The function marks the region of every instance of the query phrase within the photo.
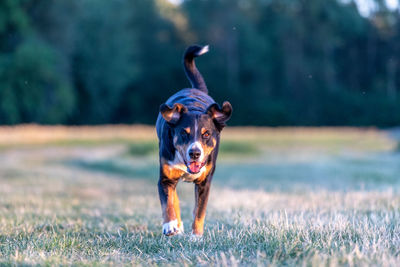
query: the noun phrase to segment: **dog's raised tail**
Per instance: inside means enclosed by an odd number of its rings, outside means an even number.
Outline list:
[[[193,88],[196,88],[208,94],[208,90],[204,80],[201,74],[198,70],[195,64],[194,58],[202,55],[208,52],[209,50],[209,46],[207,45],[205,46],[193,45],[189,47],[186,50],[184,54],[183,63],[185,72]]]

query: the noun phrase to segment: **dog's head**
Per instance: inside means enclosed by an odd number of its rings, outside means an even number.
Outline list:
[[[224,102],[222,107],[215,103],[209,106],[205,113],[191,112],[182,104],[176,103],[171,107],[166,104],[162,104],[160,108],[160,112],[164,119],[168,122],[172,129],[172,136],[173,144],[177,152],[176,156],[179,163],[185,164],[188,173],[195,174],[201,172],[209,157],[216,147],[218,138],[220,133],[231,116],[232,110],[232,105],[228,102]]]

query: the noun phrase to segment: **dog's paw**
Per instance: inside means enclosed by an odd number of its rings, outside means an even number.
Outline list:
[[[167,236],[179,234],[183,233],[183,226],[182,224],[179,228],[178,225],[178,221],[176,220],[174,220],[163,224],[163,234]]]
[[[179,228],[178,234],[179,232],[179,234],[183,234],[184,232],[184,227],[182,222],[180,227]]]

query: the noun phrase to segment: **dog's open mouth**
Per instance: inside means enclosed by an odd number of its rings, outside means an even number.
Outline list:
[[[191,174],[195,174],[199,173],[201,169],[205,164],[205,162],[201,163],[203,162],[197,162],[193,161],[191,162],[187,165],[188,169],[188,170]]]

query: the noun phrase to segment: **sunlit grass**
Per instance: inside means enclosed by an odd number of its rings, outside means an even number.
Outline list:
[[[39,132],[29,129],[35,137],[30,140],[14,138],[12,145],[6,146],[0,152],[0,264],[23,265],[150,265],[219,265],[223,266],[246,265],[365,266],[396,266],[400,260],[400,202],[399,155],[395,150],[396,142],[387,138],[385,133],[374,130],[348,129],[269,129],[257,128],[227,129],[222,136],[221,152],[211,191],[204,236],[201,240],[191,240],[190,231],[193,203],[193,185],[181,182],[178,187],[186,234],[168,238],[161,235],[161,211],[156,188],[158,169],[157,146],[155,135],[149,136],[154,128],[146,128],[141,132],[137,128],[124,126],[124,130],[111,127],[62,129],[51,138],[51,127],[37,128]],[[0,128],[0,143],[7,145],[6,134]]]

